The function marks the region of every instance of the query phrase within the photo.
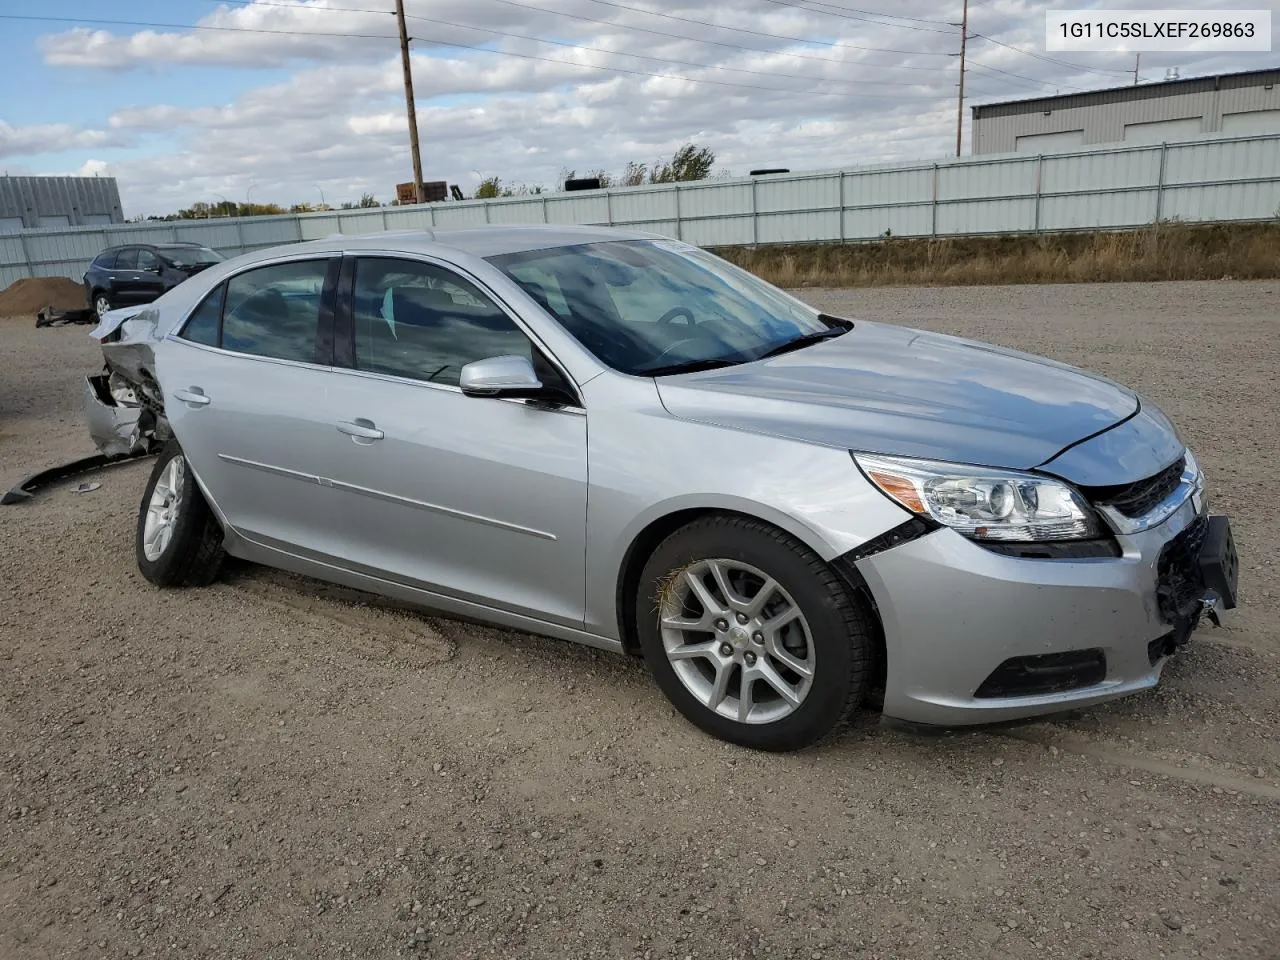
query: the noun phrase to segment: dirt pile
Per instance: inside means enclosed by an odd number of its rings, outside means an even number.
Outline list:
[[[60,310],[82,309],[87,305],[83,286],[66,277],[37,277],[19,279],[0,292],[0,317],[33,317],[48,305]]]

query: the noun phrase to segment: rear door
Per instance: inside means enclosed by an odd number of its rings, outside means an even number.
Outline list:
[[[113,306],[128,306],[146,302],[141,278],[138,267],[139,247],[125,247],[118,252],[113,269],[109,271],[109,291]]]
[[[117,256],[117,250],[109,250],[101,253],[92,261],[83,278],[86,288],[87,297],[95,290],[108,288]]]
[[[166,339],[156,363],[168,418],[196,474],[221,513],[236,531],[255,542],[316,559],[327,559],[344,553],[335,492],[320,482],[340,438],[325,404],[332,359],[334,299],[341,258],[336,256],[292,260],[254,267],[219,285],[192,313],[176,337]]]

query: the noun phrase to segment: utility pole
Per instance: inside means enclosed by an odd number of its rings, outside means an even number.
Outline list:
[[[396,0],[396,14],[399,31],[405,92],[416,198],[418,203],[425,203],[425,195],[413,87],[409,47],[409,38],[406,25],[403,0]]]
[[[1135,66],[1133,70],[1134,82],[1134,86],[1138,85],[1139,79],[1140,57],[1140,52],[1135,57]]]
[[[956,156],[961,157],[963,117],[966,45],[967,37],[967,22],[968,0],[964,0],[962,19],[960,26],[961,31],[960,54],[960,71],[958,91],[956,137]]]

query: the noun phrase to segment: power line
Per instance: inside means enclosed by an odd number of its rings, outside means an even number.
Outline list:
[[[843,7],[814,0],[806,2],[794,2],[794,0],[764,0],[767,2],[782,6],[833,17],[870,23],[897,29],[904,29],[935,33],[950,33],[950,30],[937,28],[947,26],[946,22],[916,18]],[[892,23],[882,19],[873,18],[888,17],[895,19],[938,25],[933,27],[925,27],[915,26],[909,23]]]
[[[903,81],[819,77],[750,69],[645,55],[510,32],[406,13],[406,20],[424,22],[493,35],[609,55],[626,57],[700,69],[719,70],[767,77],[858,86],[867,85],[915,87],[920,85]],[[234,3],[244,6],[264,6],[311,10],[320,12],[382,14],[390,12],[363,8],[337,7],[322,7],[271,0],[217,0],[224,3]],[[448,46],[448,40],[433,38],[433,42]]]
[[[369,34],[323,31],[299,31],[262,28],[234,27],[210,25],[177,24],[141,21],[82,17],[78,18],[35,15],[0,14],[0,20],[66,23],[76,25],[88,23],[166,29],[195,30],[300,36],[312,36],[340,38],[397,40],[397,37],[389,34]]]
[[[775,87],[657,73],[564,60],[451,41],[440,41],[441,46],[462,48],[490,54],[551,63],[580,68],[660,79],[668,79],[697,84],[785,93],[804,93],[827,97],[848,95],[828,92]],[[52,17],[31,15],[0,14],[0,20],[9,20],[81,24],[88,23],[181,30],[202,30],[224,32],[299,36],[350,37],[399,41],[397,37],[386,35],[353,34],[315,31],[296,31],[262,28],[177,24],[117,19]],[[938,97],[870,93],[858,95],[865,99],[937,101]]]
[[[1003,70],[969,58],[968,63],[970,67],[975,67],[1011,78],[1046,87],[1063,88],[1082,92],[1084,88],[1039,79]]]
[[[924,66],[868,64],[840,58],[809,55],[777,50],[766,50],[723,41],[698,38],[651,28],[617,23],[612,21],[547,9],[517,0],[490,0],[492,2],[571,19],[610,27],[615,29],[758,54],[815,62],[836,64],[846,67],[854,66],[865,69],[937,73],[937,68]],[[268,6],[344,12],[390,13],[382,10],[364,10],[357,8],[320,8],[298,3],[274,0],[213,0],[213,2],[231,3],[244,6]],[[408,19],[419,19],[409,14]]]
[[[925,51],[867,47],[835,41],[828,41],[774,34],[738,27],[727,26],[655,11],[616,2],[616,0],[591,0],[591,2],[619,9],[720,30],[730,31],[773,39],[832,47],[843,47],[870,52],[894,53],[906,55],[948,56],[950,54]],[[553,12],[527,4],[518,4],[547,12]]]
[[[1048,57],[1029,51],[1024,50],[1015,46],[982,34],[974,33],[971,38],[978,39],[983,39],[1022,55],[1047,62],[1071,68],[1076,70],[1105,76],[1122,75],[1128,75],[1130,71],[1118,71],[1092,68],[1084,65]]]

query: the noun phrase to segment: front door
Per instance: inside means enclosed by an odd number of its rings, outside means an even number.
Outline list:
[[[343,497],[351,564],[418,586],[551,621],[580,627],[584,617],[587,414],[579,407],[546,408],[514,400],[466,397],[458,387],[460,368],[468,362],[494,356],[518,354],[531,357],[543,378],[563,376],[535,347],[510,316],[471,281],[438,264],[408,259],[368,257],[355,261],[352,369],[335,368],[327,406],[341,414],[333,435],[332,481]]]
[[[162,275],[162,265],[158,256],[151,250],[144,248],[139,248],[138,253],[137,288],[140,302],[150,302],[158,298],[165,291]]]

